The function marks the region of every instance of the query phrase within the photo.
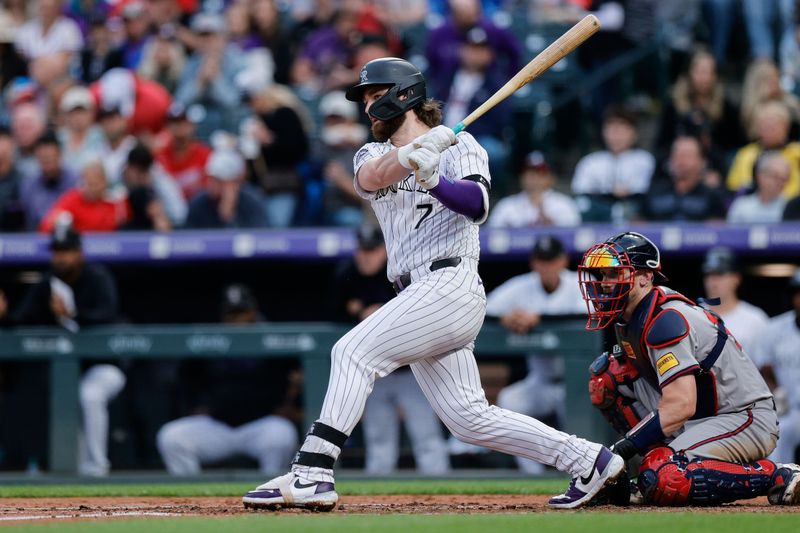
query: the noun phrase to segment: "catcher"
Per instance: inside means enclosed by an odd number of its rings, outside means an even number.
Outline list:
[[[591,247],[584,255],[578,269],[580,287],[589,312],[586,329],[597,330],[614,324],[618,346],[611,355],[604,353],[591,364],[589,388],[592,402],[623,437],[612,448],[626,460],[642,455],[637,484],[643,503],[660,506],[713,505],[765,495],[773,505],[790,505],[800,503],[800,466],[793,464],[777,464],[765,458],[775,449],[779,431],[773,397],[758,371],[719,317],[668,287],[653,285],[668,280],[662,273],[659,249],[640,233],[626,232]],[[626,486],[614,491],[613,502],[625,504],[631,493]]]

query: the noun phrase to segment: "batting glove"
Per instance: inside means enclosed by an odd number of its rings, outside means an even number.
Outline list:
[[[438,153],[440,153],[458,142],[455,132],[450,128],[443,125],[435,127],[426,133],[416,138],[412,143],[416,149],[427,145],[432,148]]]
[[[426,145],[413,151],[408,155],[408,159],[416,168],[414,173],[416,181],[425,189],[431,189],[437,186],[439,182],[439,174],[438,170],[440,154]]]

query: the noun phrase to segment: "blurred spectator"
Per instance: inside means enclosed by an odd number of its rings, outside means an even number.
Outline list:
[[[26,102],[15,105],[10,111],[11,128],[17,148],[16,161],[17,167],[25,178],[33,177],[39,173],[39,167],[34,153],[37,142],[45,132],[47,123],[46,116],[42,108],[33,103]]]
[[[274,66],[274,81],[279,84],[286,85],[290,84],[291,80],[290,74],[292,66],[293,57],[292,42],[290,36],[285,32],[279,12],[275,4],[275,0],[253,0],[250,4],[250,15],[254,24],[253,30],[258,40],[258,46],[266,47],[270,52]],[[322,7],[317,7],[321,12],[326,10]]]
[[[734,22],[738,15],[738,4],[740,3],[735,0],[703,0],[702,7],[704,14],[705,22],[709,32],[709,45],[719,67],[725,66],[727,57],[731,31],[734,25]]]
[[[424,474],[444,474],[450,469],[447,447],[440,422],[427,401],[409,368],[403,367],[377,380],[367,402],[362,420],[366,455],[365,464],[366,473],[373,475],[387,475],[396,469],[400,452],[400,423],[402,419],[410,440],[417,470]],[[352,259],[348,261],[338,270],[333,284],[334,294],[332,298],[335,320],[356,323],[361,322],[394,297],[394,293],[387,279],[386,267],[387,255],[382,234],[377,226],[365,225],[358,229],[356,250]]]
[[[226,38],[228,42],[244,52],[260,46],[260,40],[252,30],[249,7],[246,2],[233,2],[228,4],[225,10],[225,18],[227,31]],[[259,12],[257,8],[253,12],[255,13]],[[263,6],[268,9],[267,3]]]
[[[102,129],[95,124],[95,102],[91,93],[87,88],[80,86],[73,86],[63,96],[59,104],[59,110],[62,116],[62,127],[58,131],[58,137],[61,144],[65,165],[76,173],[80,173],[87,162],[98,159],[105,146],[105,140]]]
[[[53,205],[41,221],[39,230],[43,232],[51,232],[55,226],[56,222],[65,212],[70,214],[74,228],[81,233],[97,231],[114,231],[129,218],[127,201],[123,195],[110,193],[104,167],[100,159],[87,163],[83,168],[79,185],[66,191]]]
[[[166,115],[172,101],[172,97],[165,88],[152,80],[141,78],[133,72],[122,68],[116,68],[108,71],[97,82],[93,83],[90,87],[100,108],[116,108],[127,119],[129,132],[140,137],[156,134],[164,127]]]
[[[695,137],[681,136],[673,142],[668,163],[669,180],[654,181],[648,193],[643,200],[640,214],[647,220],[658,221],[690,221],[723,220],[726,214],[726,204],[722,190],[709,188],[704,182],[706,167],[706,159],[699,140]]]
[[[411,27],[425,24],[426,19],[429,13],[429,0],[380,0],[373,3],[379,12],[379,18],[389,27],[401,31],[405,30]]]
[[[738,148],[745,142],[736,108],[726,94],[725,87],[717,75],[716,61],[711,53],[703,49],[699,49],[692,54],[687,72],[681,76],[672,88],[670,100],[665,102],[659,122],[660,126],[656,145],[661,153],[668,151],[673,140],[679,135],[690,135],[700,138],[706,151],[713,160],[712,165],[721,172],[727,169],[725,159],[728,153]]]
[[[753,172],[755,163],[758,157],[763,151],[770,150],[779,151],[790,164],[790,178],[783,191],[783,195],[788,199],[798,195],[800,191],[800,142],[792,140],[789,135],[791,119],[789,111],[785,105],[778,101],[769,101],[758,107],[755,114],[754,120],[757,130],[757,140],[739,149],[734,159],[727,177],[727,187],[732,191],[740,191],[753,186]]]
[[[113,68],[123,67],[123,55],[121,50],[113,43],[111,31],[107,25],[107,17],[100,15],[90,17],[90,25],[88,38],[86,44],[80,53],[78,78],[85,84],[90,84],[98,80],[104,73]]]
[[[758,110],[765,103],[775,101],[783,103],[788,110],[792,136],[796,137],[800,131],[800,100],[794,95],[784,90],[780,83],[780,73],[774,62],[769,59],[761,58],[753,61],[749,64],[745,73],[742,89],[740,110],[742,125],[749,140],[757,139],[759,135],[759,130],[757,118]]]
[[[211,155],[206,166],[206,173],[210,178],[206,189],[196,194],[190,203],[186,224],[186,228],[262,228],[268,226],[264,208],[264,201],[260,194],[245,183],[245,175],[246,169],[244,159],[236,152],[229,149],[217,149]]]
[[[703,281],[707,298],[720,298],[720,303],[712,308],[723,320],[726,326],[732,333],[748,355],[752,358],[758,344],[762,342],[764,331],[768,322],[768,315],[761,309],[749,303],[739,299],[737,292],[742,282],[741,270],[735,255],[728,247],[717,247],[709,250],[704,259],[701,269],[703,273]]]
[[[119,227],[120,230],[142,231],[169,231],[173,228],[173,224],[166,214],[162,203],[156,195],[155,191],[150,187],[143,186],[134,188],[128,192],[128,203],[130,211],[130,217],[126,223]]]
[[[122,67],[131,70],[136,70],[140,63],[143,55],[143,51],[149,39],[150,21],[149,13],[144,1],[138,0],[134,0],[125,4],[122,10],[122,17],[124,38],[120,45],[123,61]]]
[[[166,145],[156,153],[156,158],[163,169],[179,186],[184,197],[188,200],[206,187],[207,179],[205,172],[205,166],[211,153],[211,147],[195,138],[195,117],[179,103],[175,103],[170,109],[168,116],[168,127],[170,136]]]
[[[510,30],[498,26],[483,14],[481,4],[478,0],[449,0],[450,14],[442,25],[430,31],[427,40],[426,55],[429,64],[425,75],[430,85],[436,87],[447,86],[442,80],[451,79],[458,68],[460,60],[460,45],[465,41],[467,33],[476,26],[482,28],[486,34],[489,46],[493,51],[495,60],[490,71],[495,80],[508,80],[522,67],[522,45]]]
[[[330,24],[323,26],[307,36],[292,66],[291,73],[293,85],[310,94],[323,94],[332,89],[338,89],[352,82],[349,61],[352,50],[352,44],[356,36],[357,11],[351,7],[340,6]]]
[[[98,120],[106,141],[100,155],[105,166],[107,179],[112,187],[122,183],[122,175],[130,152],[137,144],[137,139],[128,133],[128,122],[121,112],[118,107],[101,107],[98,112]]]
[[[21,185],[20,193],[21,203],[25,213],[26,225],[29,230],[36,230],[44,216],[61,195],[71,188],[77,185],[78,180],[77,175],[63,164],[60,145],[55,134],[51,132],[47,132],[36,142],[35,155],[38,162],[39,171],[37,175],[25,178]]]
[[[203,119],[198,125],[198,137],[207,141],[215,130],[235,131],[236,108],[240,103],[240,95],[235,83],[236,76],[240,70],[240,57],[233,47],[227,46],[224,35],[225,29],[225,21],[221,16],[208,13],[199,13],[192,18],[191,28],[198,38],[197,50],[187,59],[174,99],[186,107],[196,105],[206,113]]]
[[[499,72],[493,68],[496,60],[495,50],[490,44],[487,32],[480,25],[467,30],[463,43],[459,44],[459,62],[451,77],[435,76],[433,82],[442,83],[441,87],[431,84],[432,95],[444,101],[444,111],[443,124],[453,127],[506,83],[507,78],[501,78]],[[470,132],[487,151],[492,174],[499,177],[506,176],[509,152],[507,135],[512,119],[512,101],[507,99],[493,107],[481,120],[470,126]]]
[[[154,163],[153,155],[147,147],[140,143],[133,148],[128,155],[126,167],[123,172],[123,182],[128,191],[132,192],[138,189],[149,189],[153,195],[160,203],[173,226],[177,227],[183,224],[187,216],[187,204],[177,184],[161,169],[160,165]]]
[[[320,143],[316,144],[318,148],[317,158],[322,167],[323,176],[325,180],[323,198],[326,224],[338,226],[359,226],[364,220],[365,210],[370,210],[356,193],[353,184],[353,158],[358,148],[365,143],[368,135],[368,129],[358,121],[359,114],[358,105],[347,100],[343,92],[334,91],[325,95],[320,101],[319,110],[322,121],[320,133]]]
[[[768,151],[761,154],[754,165],[755,181],[755,191],[750,194],[737,197],[729,208],[726,220],[730,223],[741,223],[745,224],[764,223],[777,223],[781,222],[787,201],[782,193],[789,179],[790,171],[790,164],[779,151]]]
[[[27,64],[17,51],[13,44],[18,27],[15,24],[10,14],[5,11],[0,6],[0,92],[4,89],[11,80],[20,76],[27,76],[28,71]]]
[[[797,385],[800,379],[800,368],[798,364],[797,349],[800,344],[800,269],[798,269],[790,280],[788,286],[791,299],[791,309],[771,319],[761,339],[756,345],[756,352],[753,356],[753,360],[759,367],[775,397],[779,419],[780,435],[776,448],[770,458],[780,462],[793,462],[797,460],[798,445],[800,445],[800,389]]]
[[[648,190],[655,167],[654,157],[647,151],[636,147],[638,136],[636,121],[631,113],[619,107],[607,108],[603,121],[602,134],[606,149],[588,154],[580,159],[576,166],[571,186],[584,221],[610,221],[621,222],[631,218],[632,205]]]
[[[81,50],[83,43],[83,37],[77,24],[72,20],[61,15],[62,0],[39,0],[36,9],[36,16],[21,26],[15,36],[15,45],[20,54],[28,61],[31,75],[39,84],[46,87],[53,81],[66,75],[73,57]]]
[[[64,217],[53,230],[50,245],[52,252],[49,271],[43,279],[28,289],[21,302],[10,312],[4,295],[0,291],[0,318],[21,325],[59,326],[76,333],[81,327],[112,323],[117,317],[118,300],[116,285],[110,272],[101,265],[86,262],[82,250],[80,234],[71,227],[68,217]],[[116,366],[108,364],[97,364],[90,367],[80,380],[80,400],[84,434],[81,440],[79,471],[82,475],[101,476],[107,475],[110,467],[107,451],[108,441],[108,402],[120,393],[125,384],[125,376]]]
[[[143,51],[143,56],[137,71],[141,77],[158,83],[171,93],[175,93],[186,62],[186,55],[183,48],[176,38],[177,30],[171,25],[163,25],[158,33],[149,39]]]
[[[525,334],[536,328],[545,316],[585,314],[586,309],[575,272],[567,269],[569,259],[561,241],[552,236],[544,235],[537,239],[531,251],[529,262],[530,272],[509,279],[487,295],[487,316],[497,319],[504,328],[515,334]],[[542,356],[532,353],[527,358],[528,372],[525,378],[502,389],[498,395],[497,406],[537,418],[556,417],[563,424],[565,390],[563,384],[563,360],[550,356]],[[542,473],[544,469],[543,465],[529,459],[517,458],[518,465],[523,472],[531,474]]]
[[[542,152],[534,151],[527,156],[519,178],[521,192],[498,200],[486,223],[491,227],[573,226],[580,225],[581,217],[575,202],[571,197],[553,189],[555,177]]]
[[[173,475],[195,475],[200,473],[202,466],[227,460],[240,454],[258,460],[259,468],[263,473],[275,473],[286,468],[292,459],[298,440],[297,428],[287,416],[292,409],[296,394],[291,365],[280,361],[248,358],[240,359],[221,358],[184,362],[180,383],[185,386],[184,400],[186,416],[170,421],[161,428],[157,435],[157,446],[168,472]],[[224,288],[221,309],[222,323],[238,328],[263,322],[255,297],[247,285],[233,284]]]
[[[778,61],[782,70],[792,77],[797,67],[791,64],[792,60],[796,55],[798,45],[797,40],[796,2],[792,0],[742,0],[744,19],[749,39],[751,56],[757,58],[765,58]],[[774,53],[778,42],[778,54]]]
[[[784,209],[782,220],[785,221],[795,221],[800,220],[800,196],[798,196],[788,201]]]
[[[306,109],[296,96],[286,87],[273,85],[250,96],[250,103],[254,116],[245,120],[240,127],[253,182],[258,185],[266,197],[265,206],[269,227],[287,227],[292,224],[304,183],[297,166],[306,159],[309,153],[308,129],[305,125],[308,121]]]
[[[7,129],[0,128],[0,232],[19,231],[24,229],[24,214],[20,201],[20,186],[23,179],[15,164],[15,146],[13,138]]]

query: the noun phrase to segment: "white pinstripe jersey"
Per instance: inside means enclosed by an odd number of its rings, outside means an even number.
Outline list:
[[[391,281],[403,274],[441,259],[458,257],[478,260],[480,251],[477,226],[484,221],[488,212],[488,192],[481,186],[484,196],[484,214],[479,220],[472,220],[447,208],[416,182],[413,171],[404,176],[399,174],[397,183],[375,192],[364,191],[355,178],[354,185],[358,194],[369,201],[378,219],[385,239],[388,256],[387,276]],[[441,153],[439,172],[443,179],[454,181],[473,175],[479,175],[491,184],[487,153],[469,133],[462,132],[458,134],[458,143]],[[366,161],[384,155],[395,147],[389,141],[367,143],[354,156],[354,176]]]

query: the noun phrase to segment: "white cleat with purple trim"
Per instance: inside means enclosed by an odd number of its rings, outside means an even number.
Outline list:
[[[304,479],[291,472],[281,476],[277,477],[248,492],[243,498],[244,507],[248,509],[265,510],[278,510],[282,508],[300,508],[326,512],[334,509],[338,500],[338,495],[335,490],[333,482],[317,482]]]

